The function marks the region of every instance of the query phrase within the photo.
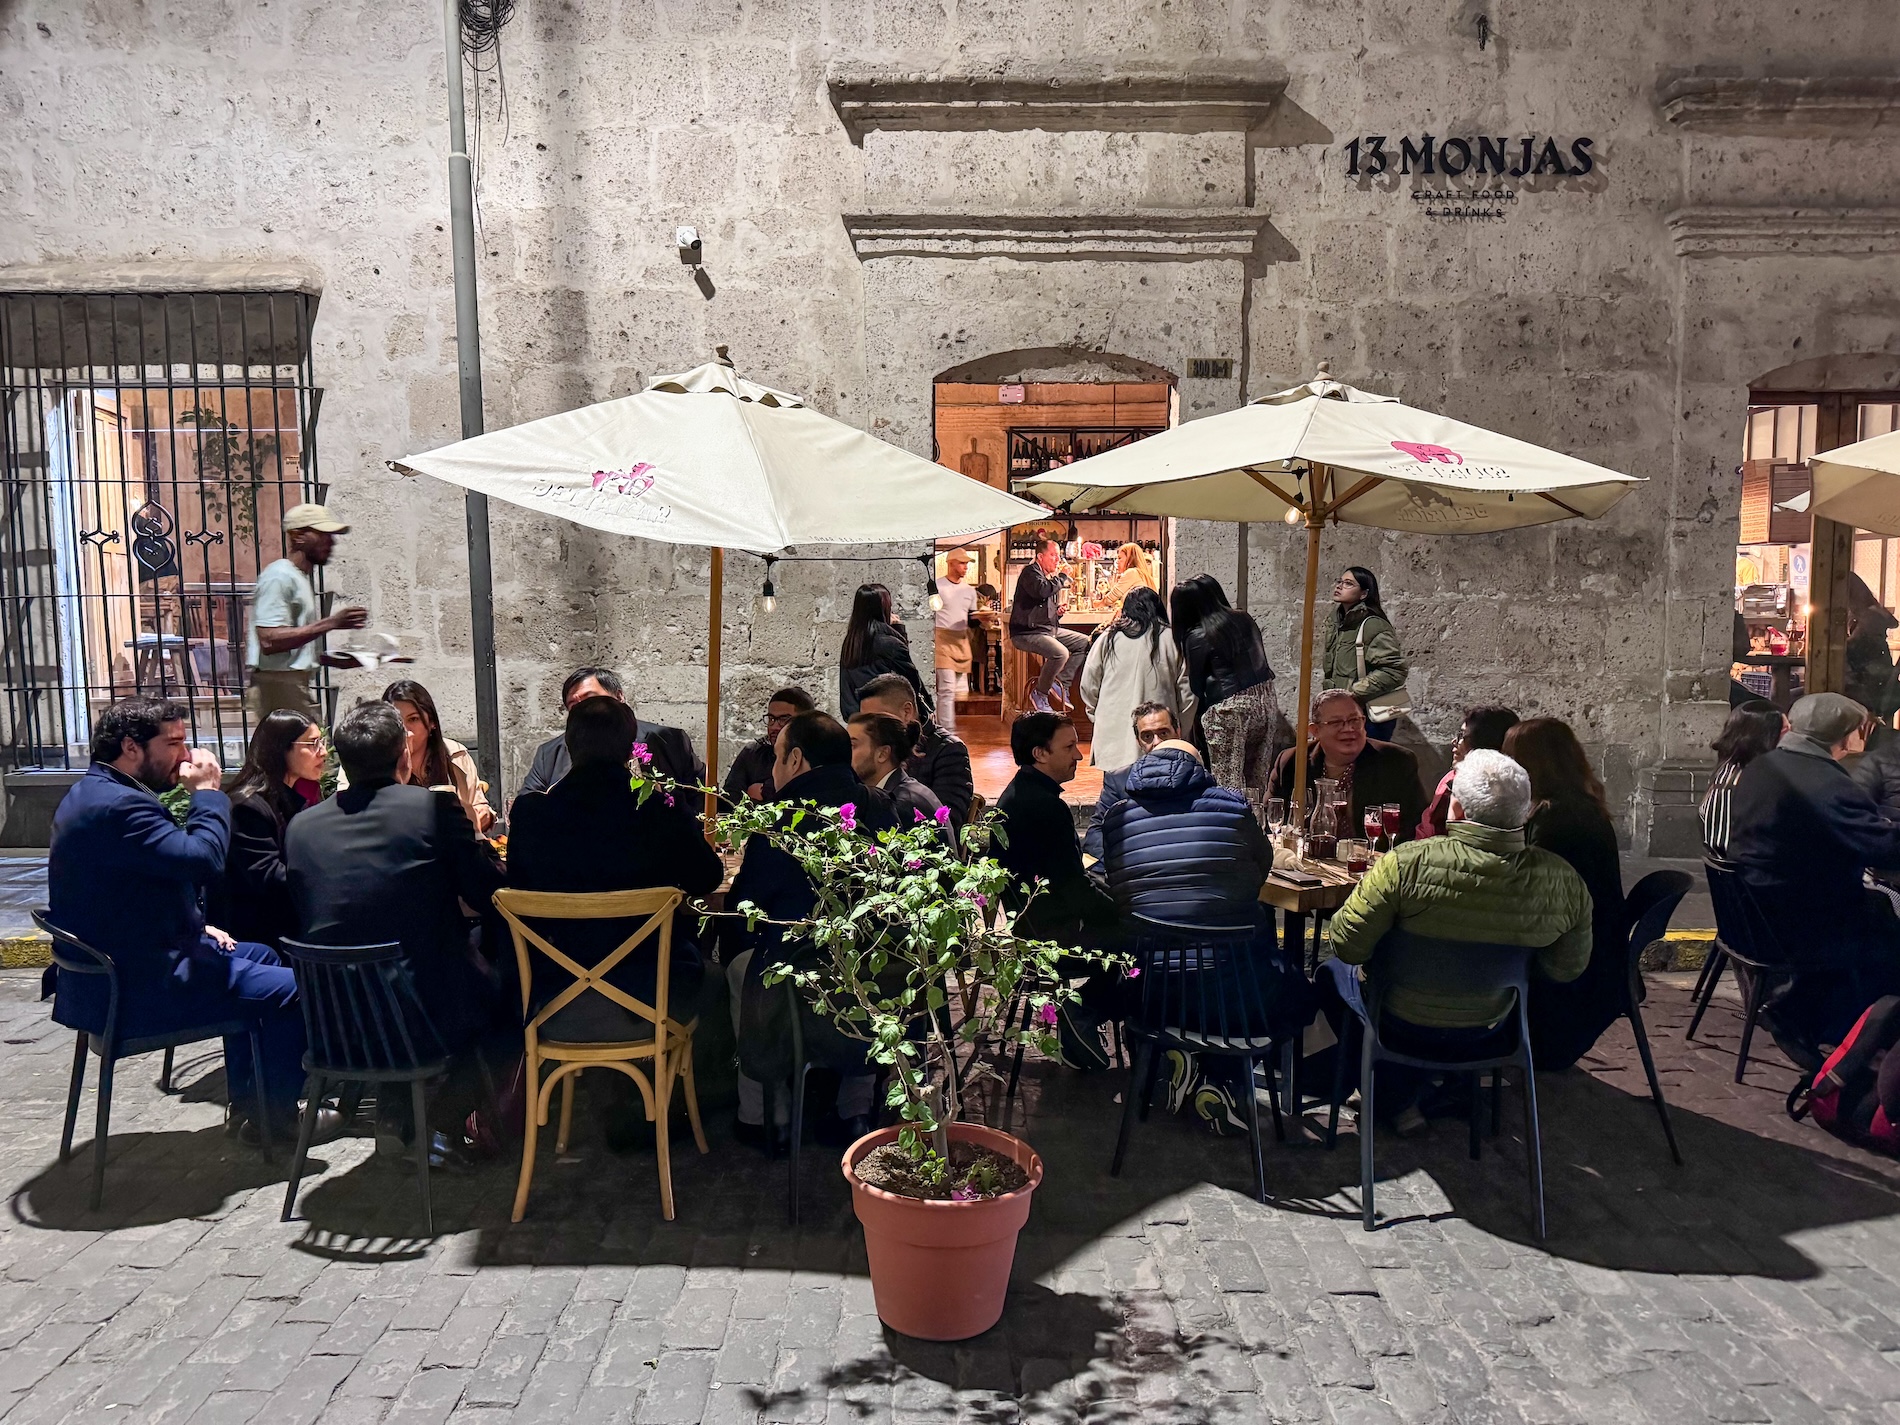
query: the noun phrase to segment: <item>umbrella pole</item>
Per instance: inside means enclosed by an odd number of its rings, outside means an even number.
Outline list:
[[[718,777],[722,630],[723,624],[723,549],[715,546],[711,552],[707,681],[707,726],[705,746],[708,786],[716,785]],[[705,795],[705,833],[709,842],[715,837],[714,820],[718,811],[718,799],[709,789]]]
[[[1298,695],[1295,720],[1295,777],[1292,812],[1298,824],[1303,824],[1308,772],[1309,713],[1315,630],[1315,612],[1324,508],[1320,498],[1323,482],[1322,471],[1316,466],[1311,476],[1312,490],[1306,512],[1308,540],[1305,576]]]

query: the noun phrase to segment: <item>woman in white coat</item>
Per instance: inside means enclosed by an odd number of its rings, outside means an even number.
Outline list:
[[[1090,650],[1078,683],[1082,698],[1095,728],[1090,762],[1108,772],[1130,766],[1140,754],[1132,729],[1132,710],[1145,703],[1158,703],[1172,710],[1181,738],[1190,735],[1196,706],[1183,657],[1169,630],[1167,612],[1158,592],[1140,586],[1126,595],[1119,618],[1102,632]]]

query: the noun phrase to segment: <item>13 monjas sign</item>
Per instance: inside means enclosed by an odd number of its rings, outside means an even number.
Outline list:
[[[1441,138],[1424,134],[1416,136],[1371,135],[1351,138],[1344,146],[1348,178],[1377,177],[1395,169],[1399,175],[1492,176],[1514,179],[1530,177],[1580,177],[1594,170],[1593,139],[1585,137],[1565,141],[1551,136]]]

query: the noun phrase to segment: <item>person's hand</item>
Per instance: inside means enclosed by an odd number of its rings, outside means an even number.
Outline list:
[[[234,951],[236,947],[235,938],[221,929],[214,926],[206,925],[204,934],[215,943],[220,950],[228,954]]]
[[[749,799],[761,803],[765,798],[763,783],[752,783],[745,789],[746,795]]]
[[[222,780],[222,770],[216,758],[203,748],[194,748],[190,753],[186,761],[180,764],[176,775],[178,784],[194,792],[220,789]]]
[[[366,626],[368,619],[368,611],[360,606],[346,606],[335,611],[324,621],[330,630],[349,630],[360,629]]]

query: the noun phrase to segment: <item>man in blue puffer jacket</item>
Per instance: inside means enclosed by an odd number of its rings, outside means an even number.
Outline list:
[[[1125,799],[1107,811],[1102,825],[1103,862],[1109,888],[1123,914],[1174,924],[1255,929],[1256,975],[1271,1009],[1272,1024],[1251,1027],[1251,1033],[1294,1033],[1312,1014],[1310,986],[1282,963],[1271,913],[1258,902],[1262,884],[1272,867],[1271,846],[1242,793],[1218,786],[1191,743],[1171,739],[1160,743],[1128,769]],[[1252,1088],[1222,1069],[1239,1068],[1237,1059],[1208,1060],[1204,1074],[1197,1075],[1194,1056],[1170,1049],[1165,1060],[1170,1109],[1178,1111],[1190,1104],[1215,1133],[1245,1133],[1247,1123],[1236,1096]]]

